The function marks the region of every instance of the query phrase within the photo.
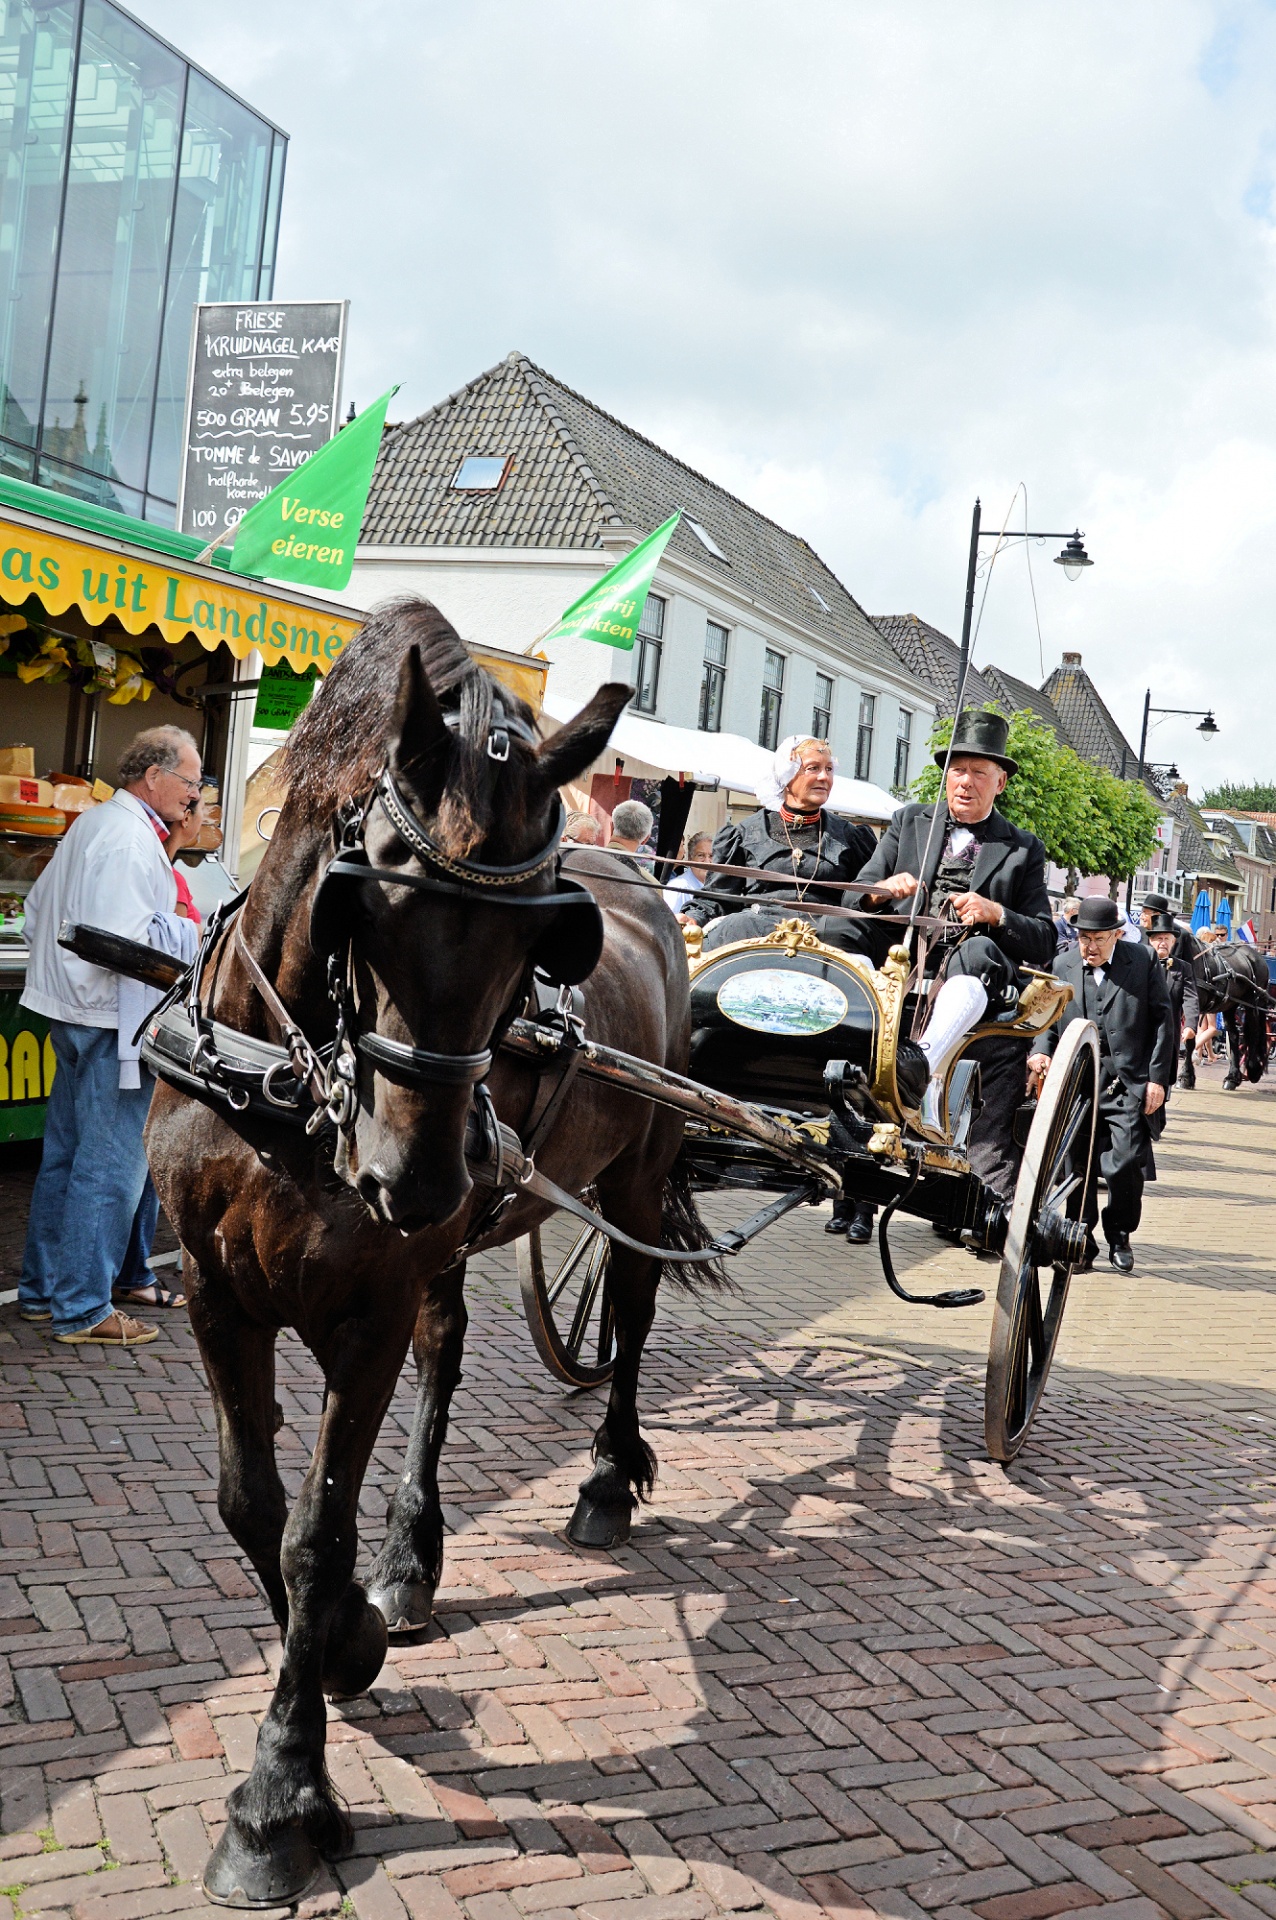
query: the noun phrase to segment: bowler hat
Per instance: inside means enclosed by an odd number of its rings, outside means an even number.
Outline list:
[[[1153,914],[1148,932],[1156,934],[1177,934],[1179,930],[1176,922],[1172,914],[1168,912],[1157,912]]]
[[[1167,896],[1155,893],[1148,893],[1141,902],[1141,908],[1153,913],[1163,915],[1170,913],[1171,909],[1170,902]],[[1171,929],[1158,929],[1163,932]]]
[[[1117,902],[1105,896],[1098,895],[1083,898],[1077,916],[1076,925],[1078,932],[1113,931],[1118,930],[1122,923],[1121,911]]]
[[[1005,752],[1010,724],[1004,716],[988,710],[965,708],[958,718],[950,748],[937,751],[933,758],[942,769],[950,752],[953,757],[963,754],[989,759],[1011,775],[1018,771],[1018,763]]]

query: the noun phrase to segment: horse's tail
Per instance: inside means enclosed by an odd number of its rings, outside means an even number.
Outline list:
[[[713,1244],[713,1235],[699,1213],[692,1186],[690,1162],[684,1144],[667,1175],[662,1194],[661,1245],[677,1251],[703,1251]],[[732,1285],[720,1260],[701,1263],[664,1262],[661,1281],[689,1290],[705,1287],[723,1288]]]

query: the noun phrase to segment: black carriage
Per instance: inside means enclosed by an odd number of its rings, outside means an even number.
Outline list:
[[[944,1308],[978,1305],[986,1296],[976,1287],[915,1296],[900,1284],[891,1259],[888,1228],[897,1210],[931,1222],[955,1242],[1000,1259],[986,1377],[984,1434],[991,1457],[1007,1462],[1022,1448],[1046,1384],[1075,1264],[1082,1258],[1086,1232],[1081,1215],[1094,1140],[1098,1070],[1097,1038],[1092,1023],[1069,1024],[1032,1117],[1013,1203],[1008,1209],[971,1169],[965,1151],[979,1096],[979,1068],[963,1048],[948,1070],[938,1129],[904,1106],[894,1073],[898,1043],[913,1027],[919,1000],[909,950],[896,945],[882,968],[823,944],[806,921],[782,920],[770,934],[702,953],[697,930],[688,931],[693,1033],[689,1076],[684,1078],[587,1042],[583,1070],[682,1110],[694,1183],[701,1192],[731,1189],[778,1196],[721,1242],[730,1253],[793,1207],[844,1194],[879,1206],[878,1241],[886,1281],[902,1300]],[[609,1243],[601,1229],[563,1217],[518,1242],[519,1273],[527,1321],[542,1362],[566,1386],[588,1389],[610,1378],[613,1338],[607,1290]],[[1053,1024],[1071,991],[1051,974],[1032,972],[1013,1015],[973,1031],[965,1047],[992,1033],[1030,1039]],[[532,1023],[522,1022],[506,1042],[520,1050],[546,1045]]]

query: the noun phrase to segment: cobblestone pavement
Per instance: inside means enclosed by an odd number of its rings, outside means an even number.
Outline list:
[[[872,1915],[1023,1920],[1098,1905],[1125,1916],[1276,1915],[1276,1234],[1276,1087],[1178,1096],[1130,1282],[1105,1272],[1077,1283],[1043,1414],[1022,1462],[1005,1472],[982,1455],[980,1393],[989,1308],[942,1315],[892,1301],[870,1257],[824,1237],[819,1213],[794,1216],[738,1261],[739,1293],[702,1300],[668,1295],[648,1354],[642,1405],[661,1476],[629,1548],[612,1556],[577,1553],[561,1538],[598,1413],[597,1395],[565,1396],[538,1369],[505,1257],[473,1275],[469,1350],[444,1463],[449,1555],[435,1638],[397,1651],[371,1695],[331,1710],[329,1758],[357,1826],[357,1848],[303,1909],[375,1920],[681,1920],[759,1910],[786,1920]],[[185,1322],[131,1356],[57,1349],[0,1308],[5,1441],[0,1497],[4,1891],[19,1915],[125,1920],[203,1910],[198,1877],[231,1787],[248,1767],[278,1648],[262,1600],[216,1516],[211,1415]],[[298,1483],[321,1400],[314,1365],[292,1338],[279,1347],[285,1477]],[[899,1261],[914,1281],[968,1283],[996,1272],[902,1222]],[[367,1557],[399,1462],[411,1403],[398,1394],[364,1503]]]

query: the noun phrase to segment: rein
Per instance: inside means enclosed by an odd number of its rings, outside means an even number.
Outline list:
[[[358,1055],[395,1083],[413,1088],[434,1085],[473,1086],[484,1081],[493,1063],[491,1047],[468,1053],[442,1052],[408,1045],[376,1032],[359,1032],[351,980],[351,934],[333,940],[327,955],[329,993],[336,1007],[336,1035],[331,1049],[317,1050],[289,1011],[247,944],[241,918],[245,894],[229,913],[211,926],[192,973],[195,983],[201,978],[207,949],[233,915],[232,945],[261,1001],[279,1029],[293,1077],[293,1090],[275,1086],[273,1069],[262,1088],[267,1101],[294,1110],[303,1088],[315,1105],[305,1129],[312,1136],[327,1121],[347,1133],[355,1118]],[[505,907],[548,909],[581,904],[580,889],[525,895],[503,891],[558,866],[565,813],[560,799],[551,838],[529,859],[505,866],[453,857],[440,848],[413,813],[386,764],[366,799],[348,805],[342,816],[336,855],[325,869],[311,905],[312,945],[325,891],[337,880],[352,879],[413,888]],[[366,852],[366,824],[374,805],[379,804],[396,835],[416,858],[450,875],[445,879],[373,865]],[[197,989],[192,994],[192,1013],[204,1025]],[[206,1041],[204,1066],[215,1065]]]

